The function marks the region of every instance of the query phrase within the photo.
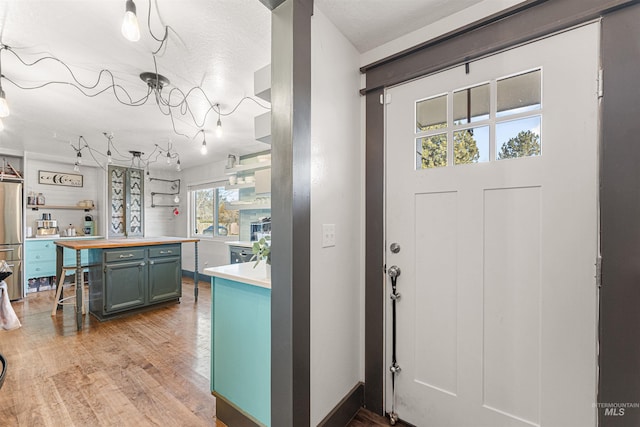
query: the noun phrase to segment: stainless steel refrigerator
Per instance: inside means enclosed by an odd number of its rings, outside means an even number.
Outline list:
[[[23,297],[23,233],[22,220],[23,216],[22,211],[23,202],[22,183],[0,182],[0,260],[5,260],[13,270],[13,274],[6,279],[10,299],[15,300]]]

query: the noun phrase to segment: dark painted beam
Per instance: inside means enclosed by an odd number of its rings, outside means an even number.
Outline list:
[[[640,74],[640,6],[634,6],[603,17],[602,25],[602,63],[604,76],[602,111],[601,202],[602,286],[600,290],[600,307],[599,402],[604,404],[613,403],[640,403],[640,301],[640,179],[640,128],[639,113],[640,86],[637,81]],[[607,415],[604,408],[599,408],[599,424],[604,427],[640,426],[640,408],[625,408],[622,415],[619,408]]]
[[[271,425],[281,427],[307,427],[310,422],[310,196],[311,44],[311,18],[313,7],[313,0],[285,0],[272,14],[271,108],[272,134],[272,245],[271,360]]]
[[[393,85],[435,72],[515,46],[597,18],[612,11],[638,2],[638,0],[531,0],[452,32],[375,63],[362,67],[361,71],[366,73],[366,92]]]

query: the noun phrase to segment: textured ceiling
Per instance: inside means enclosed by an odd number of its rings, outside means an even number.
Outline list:
[[[161,37],[166,24],[171,27],[167,46],[156,56],[158,71],[172,82],[162,91],[165,96],[172,87],[185,91],[200,85],[212,103],[220,102],[223,114],[229,112],[242,98],[253,94],[253,72],[270,62],[270,12],[259,0],[136,0],[142,39],[136,43],[128,42],[119,32],[125,7],[125,0],[0,0],[0,40],[30,63],[50,54],[65,62],[84,85],[95,85],[101,70],[108,69],[113,73],[114,83],[122,87],[134,100],[146,95],[147,85],[139,79],[139,73],[154,70],[153,52],[160,44],[149,35],[147,16],[151,4],[151,28],[156,36]],[[35,90],[19,89],[9,79],[22,86],[31,87],[52,81],[71,82],[71,76],[61,63],[51,60],[41,61],[32,66],[23,65],[11,52],[1,51],[2,85],[11,109],[11,115],[4,119],[5,131],[0,134],[0,151],[8,149],[54,154],[73,161],[75,154],[69,143],[76,145],[81,134],[95,151],[97,159],[104,163],[107,141],[102,132],[113,133],[114,147],[123,154],[135,149],[150,154],[157,143],[165,149],[170,143],[179,154],[183,168],[223,159],[230,153],[245,154],[269,149],[269,145],[254,140],[253,118],[266,110],[249,100],[242,103],[232,115],[222,118],[224,134],[219,140],[215,135],[216,113],[203,116],[208,106],[201,93],[195,92],[188,99],[198,125],[188,115],[175,114],[175,128],[190,137],[178,136],[173,130],[170,118],[161,113],[152,97],[143,106],[133,107],[118,103],[111,89],[92,98],[84,96],[75,88],[65,84],[54,84]],[[318,6],[362,53],[480,1],[474,0],[315,0]],[[209,152],[205,157],[200,154],[202,134],[193,139],[200,128],[205,129]],[[111,85],[110,76],[104,75],[95,89],[85,91],[92,94]],[[121,99],[127,96],[119,89],[115,89]]]
[[[423,27],[462,10],[484,0],[315,0],[315,3],[344,34],[358,50],[362,53]]]
[[[195,92],[188,98],[192,111],[200,125],[195,125],[189,116],[176,111],[175,127],[190,138],[173,133],[170,117],[162,115],[152,96],[143,106],[133,107],[119,104],[110,89],[95,97],[84,97],[74,86],[55,84],[34,90],[23,90],[3,78],[2,85],[11,109],[11,115],[4,119],[5,130],[0,136],[0,149],[5,148],[48,153],[74,158],[75,154],[68,142],[76,144],[81,134],[95,150],[105,153],[107,141],[102,132],[112,132],[115,148],[126,155],[129,149],[151,153],[156,143],[165,148],[171,142],[180,155],[182,166],[187,167],[226,157],[228,153],[243,154],[268,149],[269,145],[254,140],[253,117],[266,111],[250,100],[243,102],[232,116],[222,118],[224,133],[221,139],[216,138],[214,130],[218,116],[212,112],[203,120],[207,105],[201,93]],[[156,56],[158,72],[169,78],[171,84],[162,91],[166,96],[172,87],[186,91],[200,85],[213,103],[219,102],[223,114],[230,111],[242,98],[253,94],[253,72],[270,62],[270,11],[256,0],[153,0],[151,26],[156,36],[162,37],[164,24],[171,26],[167,46]],[[85,86],[97,82],[100,69],[110,69],[115,81],[136,100],[146,95],[147,85],[138,77],[141,72],[154,70],[152,51],[160,45],[149,35],[147,20],[150,1],[136,0],[142,40],[134,44],[123,37],[120,30],[125,4],[124,0],[93,0],[71,1],[49,0],[0,1],[1,40],[29,63],[49,54],[65,62]],[[46,59],[28,68],[10,52],[2,51],[2,74],[22,86],[31,87],[50,81],[72,82],[69,72],[58,62]],[[207,157],[199,153],[203,134],[192,140],[203,122],[209,150]],[[96,89],[85,91],[92,94],[112,84],[109,75],[104,75]],[[127,96],[118,88],[117,93],[121,99]]]

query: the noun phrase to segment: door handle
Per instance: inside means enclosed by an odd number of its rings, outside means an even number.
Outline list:
[[[398,266],[394,265],[388,269],[388,274],[394,282],[401,273],[401,269]]]
[[[130,258],[134,256],[134,254],[130,254],[124,255],[120,254],[122,255],[119,255],[119,258]]]

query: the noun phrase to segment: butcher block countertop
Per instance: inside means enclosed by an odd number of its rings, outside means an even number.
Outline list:
[[[54,243],[59,246],[75,250],[112,248],[131,247],[148,246],[169,244],[199,242],[201,239],[191,238],[167,237],[155,237],[151,238],[132,238],[110,239],[73,240],[55,240]]]

